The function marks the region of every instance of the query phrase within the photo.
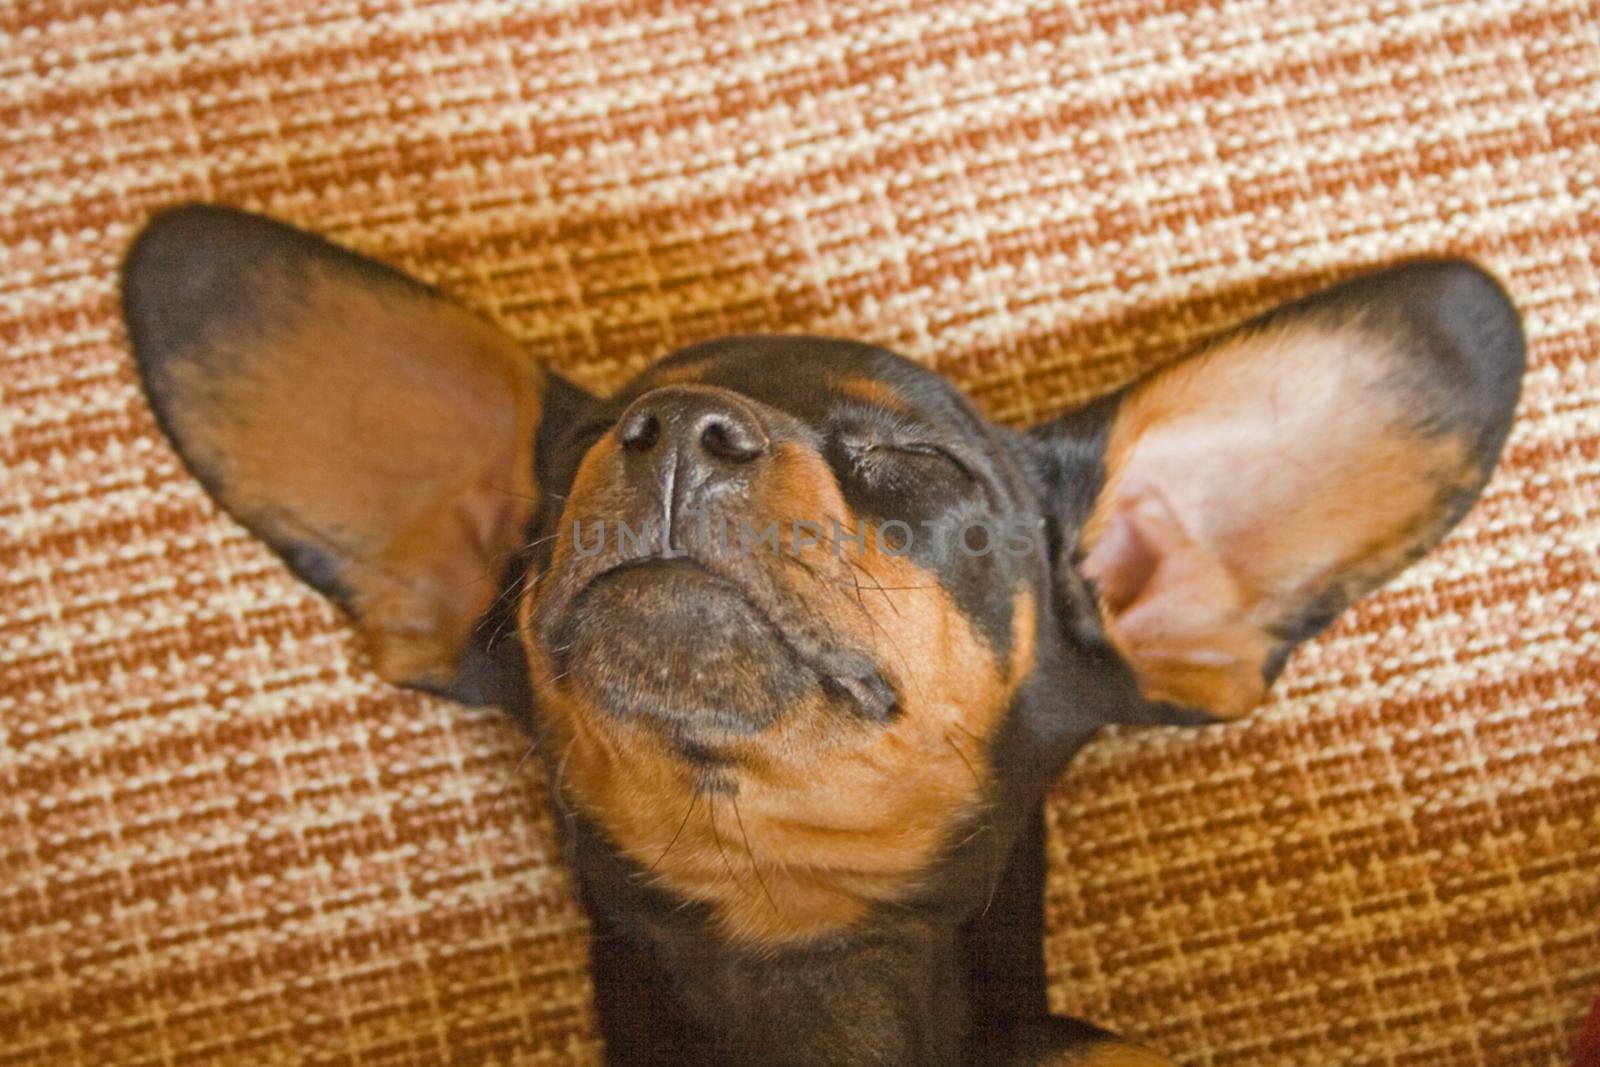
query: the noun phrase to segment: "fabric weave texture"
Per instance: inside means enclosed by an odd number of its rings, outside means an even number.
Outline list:
[[[15,0],[0,7],[0,924],[0,1065],[377,1065],[594,1063],[599,1055],[584,964],[585,930],[523,738],[502,718],[378,684],[338,613],[211,505],[163,440],[139,391],[117,308],[117,261],[141,221],[162,205],[198,198],[272,212],[420,275],[495,318],[551,365],[592,389],[611,389],[666,351],[715,334],[816,331],[884,343],[948,375],[998,420],[1022,426],[1118,386],[1254,312],[1364,268],[1414,254],[1468,253],[1502,276],[1526,317],[1532,361],[1506,460],[1477,508],[1440,549],[1299,653],[1264,708],[1238,726],[1118,732],[1094,744],[1052,795],[1047,958],[1054,1006],[1150,1042],[1184,1065],[1568,1065],[1600,975],[1600,7],[1589,0],[620,0],[526,3],[515,0]]]

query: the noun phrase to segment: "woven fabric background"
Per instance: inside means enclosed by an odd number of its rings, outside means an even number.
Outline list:
[[[0,1065],[585,1063],[598,1057],[584,968],[584,930],[521,739],[502,719],[378,685],[337,614],[210,505],[161,439],[137,388],[117,310],[119,252],[150,210],[192,197],[269,210],[414,271],[497,318],[555,368],[606,389],[673,347],[732,330],[819,330],[887,343],[952,376],[996,418],[1022,425],[1113,387],[1254,311],[1360,268],[1416,252],[1470,252],[1503,276],[1526,315],[1533,362],[1507,460],[1478,508],[1440,550],[1299,655],[1266,708],[1237,727],[1108,736],[1063,781],[1052,804],[1049,959],[1055,1004],[1152,1042],[1186,1065],[1563,1065],[1600,977],[1600,6],[1590,0],[629,0],[535,4],[512,0],[12,0],[0,6],[0,1043]]]

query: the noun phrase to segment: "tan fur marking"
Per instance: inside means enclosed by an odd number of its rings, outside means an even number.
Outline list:
[[[1040,1067],[1171,1067],[1172,1061],[1150,1050],[1118,1041],[1101,1042],[1086,1051],[1065,1051],[1054,1057],[1042,1061]]]
[[[1158,373],[1128,396],[1112,428],[1107,454],[1108,482],[1085,529],[1086,573],[1109,584],[1112,599],[1155,591],[1166,595],[1108,605],[1111,636],[1132,662],[1147,696],[1206,708],[1221,717],[1242,716],[1264,695],[1261,669],[1277,640],[1268,632],[1320,592],[1336,587],[1361,593],[1403,566],[1412,550],[1438,533],[1440,491],[1476,479],[1468,442],[1456,436],[1425,437],[1413,430],[1406,389],[1394,387],[1406,355],[1357,326],[1297,325],[1243,336]],[[1119,571],[1138,570],[1138,551],[1161,556],[1161,571],[1144,586],[1145,573],[1125,582]],[[1130,550],[1126,532],[1139,529],[1146,544]]]
[[[558,782],[605,828],[622,850],[672,891],[708,904],[728,937],[750,943],[795,942],[837,931],[859,920],[874,904],[903,897],[942,846],[960,816],[985,790],[984,745],[1034,658],[1034,606],[1030,595],[1018,593],[1012,660],[1001,664],[932,577],[906,559],[880,553],[870,527],[864,552],[845,544],[854,567],[823,546],[803,556],[817,574],[776,558],[796,596],[862,648],[870,648],[903,695],[903,714],[888,726],[863,722],[843,714],[821,695],[787,709],[778,724],[730,749],[738,796],[694,796],[694,770],[653,735],[595,710],[575,684],[557,682],[528,625],[535,598],[523,599],[521,627],[542,709],[551,721]],[[780,443],[757,512],[781,519],[803,516],[855,528],[825,461],[809,448]],[[569,515],[583,515],[586,497],[602,488],[609,464],[603,455],[584,462],[567,505]]]
[[[881,380],[866,375],[853,373],[837,376],[830,384],[836,392],[877,406],[896,413],[904,413],[907,409],[904,398],[893,388]]]
[[[351,283],[319,267],[296,287],[296,301],[256,334],[205,338],[223,372],[203,371],[190,361],[174,360],[174,383],[189,398],[170,412],[193,460],[220,477],[228,506],[273,540],[311,542],[347,565],[340,577],[379,674],[392,682],[447,682],[472,627],[494,595],[496,564],[517,542],[532,506],[531,451],[544,377],[518,346],[489,323],[445,300],[396,284]]]
[[[697,383],[713,361],[707,357],[687,361],[673,366],[652,368],[647,373],[648,385],[652,389],[676,385]]]
[[[1011,635],[1011,655],[1007,678],[1013,686],[1021,683],[1033,670],[1036,663],[1037,605],[1033,592],[1025,585],[1020,585],[1013,597]]]

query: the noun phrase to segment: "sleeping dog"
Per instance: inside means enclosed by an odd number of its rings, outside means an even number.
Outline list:
[[[611,1062],[679,1064],[1160,1064],[1164,1059],[1086,1023],[1048,1014],[1042,953],[1042,797],[1075,753],[1105,724],[1192,724],[1239,718],[1255,706],[1297,645],[1439,541],[1482,490],[1507,436],[1525,359],[1521,320],[1499,284],[1469,262],[1430,259],[1379,270],[1275,310],[1125,389],[1022,433],[988,423],[938,375],[869,343],[798,336],[732,336],[669,355],[608,398],[592,395],[533,363],[511,337],[423,283],[280,222],[228,209],[187,205],[159,214],[134,242],[123,268],[123,301],[132,347],[156,417],[189,468],[223,507],[350,615],[381,678],[516,714],[542,752],[566,855],[592,920],[597,1011]]]

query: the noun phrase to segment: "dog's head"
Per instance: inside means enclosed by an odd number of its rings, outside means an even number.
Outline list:
[[[1520,321],[1498,285],[1473,266],[1444,260],[1391,268],[1284,307],[1119,393],[1022,434],[988,423],[940,376],[870,344],[799,337],[727,338],[675,353],[608,398],[592,396],[532,364],[514,340],[423,284],[292,228],[245,213],[189,206],[158,217],[129,252],[123,287],[130,335],[156,412],[187,463],[221,504],[352,615],[383,678],[468,698],[513,699],[526,678],[558,793],[633,874],[740,940],[786,942],[844,929],[877,909],[945,898],[967,907],[997,871],[993,844],[1081,740],[1102,723],[1235,719],[1257,703],[1295,645],[1436,542],[1464,512],[1487,479],[1508,431],[1524,358]]]

